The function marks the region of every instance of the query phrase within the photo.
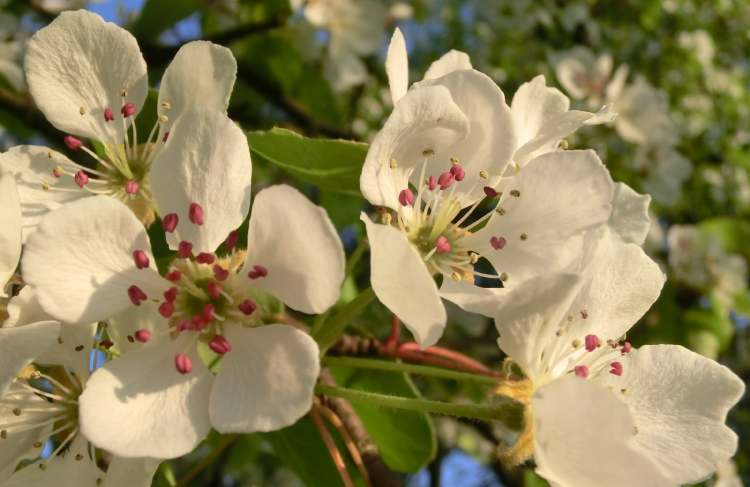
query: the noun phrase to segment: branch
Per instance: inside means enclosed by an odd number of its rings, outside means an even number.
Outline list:
[[[317,407],[314,405],[310,412],[311,417],[322,438],[337,469],[345,487],[353,487],[353,483],[347,469],[345,462],[333,438],[321,418]]]

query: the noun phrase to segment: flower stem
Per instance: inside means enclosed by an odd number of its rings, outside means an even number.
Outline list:
[[[327,357],[323,359],[323,364],[329,366],[344,366],[356,368],[401,372],[450,379],[462,382],[470,381],[477,382],[489,385],[496,385],[498,381],[492,377],[436,367],[399,362],[365,358],[345,357]]]
[[[372,405],[412,411],[470,418],[487,421],[496,421],[500,422],[513,431],[519,431],[523,429],[524,423],[524,410],[523,405],[511,400],[500,400],[494,403],[486,404],[459,404],[416,398],[408,398],[320,384],[314,388],[317,394],[342,398],[354,402],[362,402]]]
[[[320,348],[321,356],[324,356],[328,348],[336,342],[345,329],[347,325],[365,309],[375,297],[374,292],[370,286],[364,290],[351,301],[345,305],[331,318],[315,327],[311,333],[312,337],[316,340]]]

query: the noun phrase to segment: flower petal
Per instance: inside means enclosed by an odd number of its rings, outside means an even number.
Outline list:
[[[467,311],[474,313],[478,313],[488,317],[494,317],[497,308],[503,296],[506,296],[508,290],[504,288],[486,288],[461,281],[456,281],[452,279],[444,279],[440,289],[440,293],[441,297],[454,303]]]
[[[613,207],[609,225],[615,233],[621,237],[625,242],[631,242],[642,246],[648,234],[651,224],[648,209],[651,199],[651,195],[643,195],[638,193],[624,183],[616,183],[614,194]]]
[[[408,88],[409,74],[408,56],[404,37],[399,28],[395,28],[388,48],[385,67],[389,82],[392,103],[395,105],[406,93]]]
[[[25,366],[29,364],[51,347],[56,342],[60,331],[60,324],[53,321],[44,321],[21,327],[0,328],[0,396],[4,395],[13,381]]]
[[[232,52],[226,47],[206,41],[194,41],[183,44],[165,71],[160,85],[158,101],[160,109],[169,119],[163,130],[168,131],[179,116],[194,107],[200,107],[225,113],[227,109],[236,78],[237,64]],[[165,103],[170,107],[165,110]]]
[[[6,284],[14,273],[18,265],[21,253],[21,210],[18,192],[13,174],[0,171],[0,220],[2,224],[0,228],[0,297],[6,297],[5,288]]]
[[[252,166],[247,138],[239,127],[221,111],[195,109],[187,112],[175,122],[171,136],[152,166],[151,177],[154,199],[161,215],[175,213],[180,217],[176,232],[166,234],[171,248],[176,249],[180,241],[190,241],[194,246],[194,252],[213,252],[229,233],[241,225],[250,208],[250,190]],[[193,224],[189,218],[189,208],[195,202],[202,207],[205,217],[203,225]]]
[[[617,398],[612,392],[598,384],[575,377],[568,377],[538,389],[533,398],[535,455],[538,473],[554,485],[568,487],[632,487],[661,487],[669,485],[649,458],[640,454],[634,446],[635,436],[633,419],[626,405]]]
[[[528,82],[523,83],[514,94],[511,106],[511,112],[518,139],[518,148],[536,137],[548,120],[568,111],[570,103],[569,99],[557,89],[552,87],[547,87],[544,75],[538,75]]]
[[[90,196],[90,194],[78,187],[71,175],[79,171],[70,160],[64,155],[45,147],[35,146],[15,146],[0,155],[0,164],[5,169],[15,174],[19,198],[20,198],[24,242],[42,219],[48,212],[57,208],[62,204]],[[61,167],[66,173],[59,178],[55,177],[52,172],[55,167]]]
[[[108,467],[103,487],[150,487],[155,473],[159,466],[160,460],[145,458],[138,458],[132,459],[126,458],[114,457]]]
[[[507,286],[513,286],[533,276],[560,270],[575,257],[581,257],[573,251],[576,247],[570,239],[586,230],[605,223],[610,217],[613,183],[607,170],[593,151],[562,151],[543,155],[533,160],[515,176],[507,181],[503,190],[510,193],[503,202],[504,215],[494,213],[485,227],[466,238],[466,244],[469,248],[486,257],[498,272],[504,272],[508,275]],[[507,244],[502,250],[495,250],[489,243],[492,236],[505,237]]]
[[[66,323],[90,323],[104,320],[132,305],[127,291],[130,286],[137,285],[148,295],[157,296],[171,284],[158,275],[146,231],[132,212],[124,205],[111,197],[97,196],[72,202],[47,215],[29,239],[23,258],[23,275],[27,283],[35,288],[39,302],[49,314]],[[151,267],[147,269],[138,269],[134,264],[132,255],[135,250],[143,250],[148,255]]]
[[[272,431],[291,425],[311,409],[314,387],[320,370],[318,346],[309,335],[288,325],[269,325],[251,329],[244,329],[236,326],[227,328],[226,335],[232,346],[232,350],[224,356],[211,393],[210,410],[211,424],[221,433],[246,433]]]
[[[338,301],[344,276],[345,256],[339,237],[325,210],[313,204],[299,191],[287,185],[277,185],[260,191],[255,199],[248,231],[247,259],[241,272],[244,276],[256,265],[263,265],[267,270],[269,275],[253,281],[254,284],[272,294],[294,309],[307,313],[322,313]]]
[[[65,453],[49,459],[44,460],[45,468],[41,468],[36,464],[29,465],[13,474],[3,487],[46,487],[52,485],[56,487],[70,487],[93,486],[98,485],[98,480],[104,476],[89,456],[87,442],[79,436],[74,439],[70,447]],[[82,456],[83,460],[79,460]]]
[[[144,302],[139,306],[132,306],[113,316],[107,321],[108,325],[107,332],[117,350],[123,354],[142,347],[141,343],[131,341],[136,331],[142,329],[148,330],[152,332],[152,341],[162,339],[163,334],[157,333],[165,324],[164,318],[158,313],[159,303],[148,302]]]
[[[192,451],[210,430],[208,406],[213,377],[197,355],[190,336],[183,336],[169,343],[149,344],[122,357],[109,362],[92,374],[83,393],[79,398],[81,431],[93,444],[118,456],[127,457],[175,458]],[[174,365],[174,358],[179,353],[187,353],[192,357],[193,369],[189,374],[179,374]]]
[[[655,462],[670,481],[669,485],[690,484],[700,482],[716,470],[721,462],[731,458],[737,450],[737,436],[725,423],[728,411],[739,401],[745,390],[744,382],[728,368],[680,346],[670,345],[643,346],[630,354],[624,368],[625,372],[617,386],[628,390],[624,397],[633,413],[638,432],[634,439],[640,451]]]
[[[34,446],[38,442],[43,442],[49,437],[49,433],[52,431],[51,426],[44,428],[34,429],[18,433],[8,432],[4,442],[3,447],[0,451],[0,485],[6,486],[6,482],[14,473],[20,461],[24,460],[37,458],[41,454],[43,446],[38,448]],[[3,423],[12,421],[15,417],[10,409],[0,409],[0,419]]]
[[[53,320],[51,316],[45,312],[39,303],[34,289],[30,286],[24,286],[18,294],[10,299],[7,306],[8,319],[3,323],[2,327],[10,327],[30,324],[35,322]]]
[[[576,131],[580,127],[591,122],[598,116],[592,113],[583,111],[571,110],[560,114],[545,120],[539,130],[534,137],[517,149],[514,155],[514,162],[519,166],[524,166],[527,162],[540,155],[558,150],[558,147],[562,139]]]
[[[391,311],[398,316],[414,336],[416,341],[424,348],[435,344],[441,336],[447,320],[446,311],[433,278],[430,274],[421,257],[401,232],[390,226],[373,223],[363,212],[360,219],[365,223],[370,244],[371,260],[371,281],[372,287],[379,300]]]
[[[410,174],[417,165],[423,162],[428,151],[438,153],[448,148],[466,136],[469,126],[468,121],[458,106],[454,103],[448,90],[442,85],[409,91],[399,102],[370,146],[360,178],[360,188],[366,199],[375,206],[385,206],[395,209],[399,208],[398,195],[401,190],[407,187]],[[392,160],[398,167],[392,167]]]
[[[468,120],[469,128],[467,136],[450,145],[443,144],[443,150],[435,150],[435,155],[429,158],[427,173],[437,176],[449,168],[451,158],[457,159],[465,171],[465,178],[457,188],[455,194],[463,204],[471,203],[484,196],[483,186],[496,186],[512,157],[517,144],[517,139],[510,109],[506,103],[503,92],[491,78],[476,70],[459,70],[435,79],[415,83],[412,90],[418,91],[431,86],[445,86],[450,92],[451,98]],[[480,171],[486,171],[490,177],[486,181],[480,177]],[[412,178],[412,183],[416,185],[419,182]]]
[[[104,109],[110,108],[117,114],[125,102],[134,103],[137,112],[142,107],[148,93],[148,82],[145,63],[135,39],[128,31],[110,22],[104,22],[99,15],[83,10],[63,12],[47,26],[39,30],[28,43],[25,61],[26,74],[31,94],[39,108],[50,122],[61,131],[110,143],[117,143],[123,140],[125,125],[118,114],[113,122],[105,122]],[[123,91],[127,91],[127,96],[123,97]],[[79,112],[84,108],[84,116]]]
[[[471,70],[472,66],[469,55],[463,52],[456,50],[451,50],[432,63],[425,74],[423,79],[426,80],[436,79],[456,71],[467,70]]]

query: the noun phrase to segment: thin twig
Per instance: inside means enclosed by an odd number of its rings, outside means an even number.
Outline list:
[[[370,481],[368,472],[364,465],[361,455],[351,435],[337,414],[324,405],[319,404],[318,411],[334,426],[341,436],[354,463],[368,486],[372,485]]]
[[[313,406],[310,412],[311,417],[322,438],[337,469],[345,487],[353,487],[353,483],[347,470],[345,462],[333,438],[320,417],[318,406]]]

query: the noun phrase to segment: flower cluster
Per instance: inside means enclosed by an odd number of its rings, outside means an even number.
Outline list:
[[[184,44],[164,73],[157,92],[150,95],[146,65],[134,36],[88,11],[64,12],[29,40],[25,62],[28,88],[46,119],[63,133],[71,157],[41,146],[18,146],[0,155],[0,274],[5,319],[0,334],[0,486],[43,485],[148,486],[160,462],[191,453],[213,429],[220,433],[270,432],[291,426],[319,405],[314,396],[337,391],[321,379],[321,357],[327,350],[314,331],[340,299],[347,268],[342,242],[327,213],[294,187],[280,183],[253,193],[250,149],[245,132],[226,114],[238,67],[231,50],[202,40]],[[640,485],[677,486],[706,478],[734,455],[738,438],[725,424],[727,412],[741,397],[745,384],[726,367],[676,345],[632,346],[625,335],[658,298],[666,278],[642,248],[650,228],[649,198],[614,180],[594,150],[567,150],[564,140],[583,126],[612,122],[624,102],[604,97],[593,102],[593,112],[570,109],[570,100],[539,75],[519,88],[508,105],[501,89],[460,51],[451,51],[432,64],[421,80],[410,85],[406,41],[397,28],[387,51],[386,70],[394,109],[367,151],[360,177],[361,193],[376,210],[361,213],[370,247],[370,283],[375,296],[410,330],[420,351],[439,342],[448,321],[443,299],[495,320],[498,346],[508,358],[492,392],[522,409],[523,427],[498,452],[508,466],[534,459],[538,473],[558,486]],[[329,19],[338,2],[308,2],[306,14],[310,19]],[[337,44],[360,54],[372,52],[349,44],[340,24],[329,23]],[[311,332],[303,320],[290,320],[288,309],[303,315],[321,315]],[[139,122],[152,115],[152,126],[145,138],[138,138]],[[583,84],[599,94],[606,82],[597,79]],[[157,244],[170,250],[156,255]],[[156,113],[144,109],[150,99]]]

